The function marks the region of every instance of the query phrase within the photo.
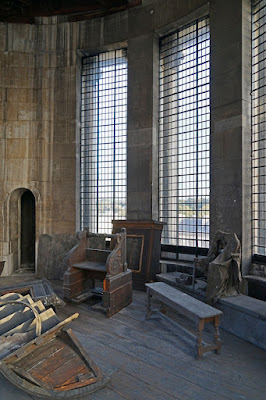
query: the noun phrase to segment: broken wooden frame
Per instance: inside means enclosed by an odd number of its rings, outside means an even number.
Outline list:
[[[11,285],[0,288],[0,296],[10,293],[18,293],[24,295],[29,294],[34,301],[41,300],[45,306],[64,306],[65,304],[62,299],[59,298],[55,293],[51,284],[47,279],[43,278],[44,279],[32,281],[20,284]]]
[[[30,394],[47,398],[75,398],[84,396],[101,388],[109,381],[108,377],[103,377],[99,369],[88,355],[71,330],[63,331],[61,329],[64,325],[73,319],[74,315],[41,336],[35,339],[7,357],[0,362],[0,370],[7,379],[12,383]]]
[[[33,302],[29,294],[23,296],[17,293],[10,293],[0,297],[0,371],[8,380],[21,389],[31,394],[47,398],[78,398],[101,388],[109,381],[109,377],[103,377],[99,369],[81,345],[71,329],[64,331],[63,328],[79,316],[78,312],[60,323],[51,307],[47,311],[41,301]]]

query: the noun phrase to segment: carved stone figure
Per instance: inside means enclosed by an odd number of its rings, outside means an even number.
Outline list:
[[[197,270],[201,272],[207,279],[206,299],[209,304],[215,304],[220,297],[229,296],[239,294],[239,286],[242,279],[240,269],[241,249],[240,242],[235,233],[228,233],[220,231],[217,231],[211,244],[206,258],[199,259],[195,260]]]

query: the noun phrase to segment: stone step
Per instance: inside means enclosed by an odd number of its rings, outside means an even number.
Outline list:
[[[247,275],[243,277],[247,280],[248,284],[248,295],[254,298],[264,301],[266,301],[266,277],[259,276],[253,275]]]
[[[86,259],[90,261],[95,262],[106,263],[107,258],[111,252],[110,250],[99,249],[91,248],[87,248],[86,251]]]

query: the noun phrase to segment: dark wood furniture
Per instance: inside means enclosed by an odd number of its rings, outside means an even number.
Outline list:
[[[127,262],[129,267],[132,271],[133,281],[133,288],[139,290],[145,290],[145,283],[155,281],[155,277],[157,273],[160,273],[160,266],[159,262],[160,258],[161,234],[164,224],[164,223],[158,221],[148,220],[136,221],[138,220],[113,220],[113,233],[119,232],[123,226],[127,231]]]
[[[214,350],[218,354],[221,349],[221,342],[219,336],[219,331],[220,317],[223,313],[219,310],[208,305],[166,284],[162,282],[155,282],[157,283],[146,284],[147,302],[147,319],[149,319],[152,312],[151,307],[151,297],[156,298],[164,304],[172,308],[179,313],[195,321],[198,334],[196,338],[197,346],[197,358],[199,358],[203,353]],[[213,323],[215,329],[214,340],[214,344],[208,345],[203,345],[202,340],[202,332],[203,332],[205,323]],[[184,327],[182,330],[186,331]]]
[[[102,299],[102,306],[106,313],[108,318],[132,302],[132,274],[131,270],[127,269],[126,256],[126,230],[123,228],[120,233],[114,235],[98,234],[91,233],[86,229],[78,234],[78,243],[69,253],[67,257],[67,262],[68,268],[64,275],[64,283],[63,287],[64,293],[64,299],[69,300],[74,299],[81,300],[92,296],[95,291],[95,280],[103,280]]]

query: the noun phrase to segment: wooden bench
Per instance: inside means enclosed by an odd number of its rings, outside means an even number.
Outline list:
[[[199,358],[203,353],[214,350],[219,355],[221,348],[221,342],[219,336],[219,331],[220,317],[222,312],[168,285],[162,282],[156,282],[154,283],[146,283],[147,303],[147,319],[149,319],[152,312],[151,307],[151,297],[157,298],[162,303],[170,307],[179,313],[184,315],[190,319],[196,321],[196,328],[198,333],[196,342],[197,344],[197,358]],[[205,323],[213,323],[215,329],[214,340],[214,344],[208,345],[204,345],[202,341],[202,333]],[[183,327],[182,329],[186,331]]]

